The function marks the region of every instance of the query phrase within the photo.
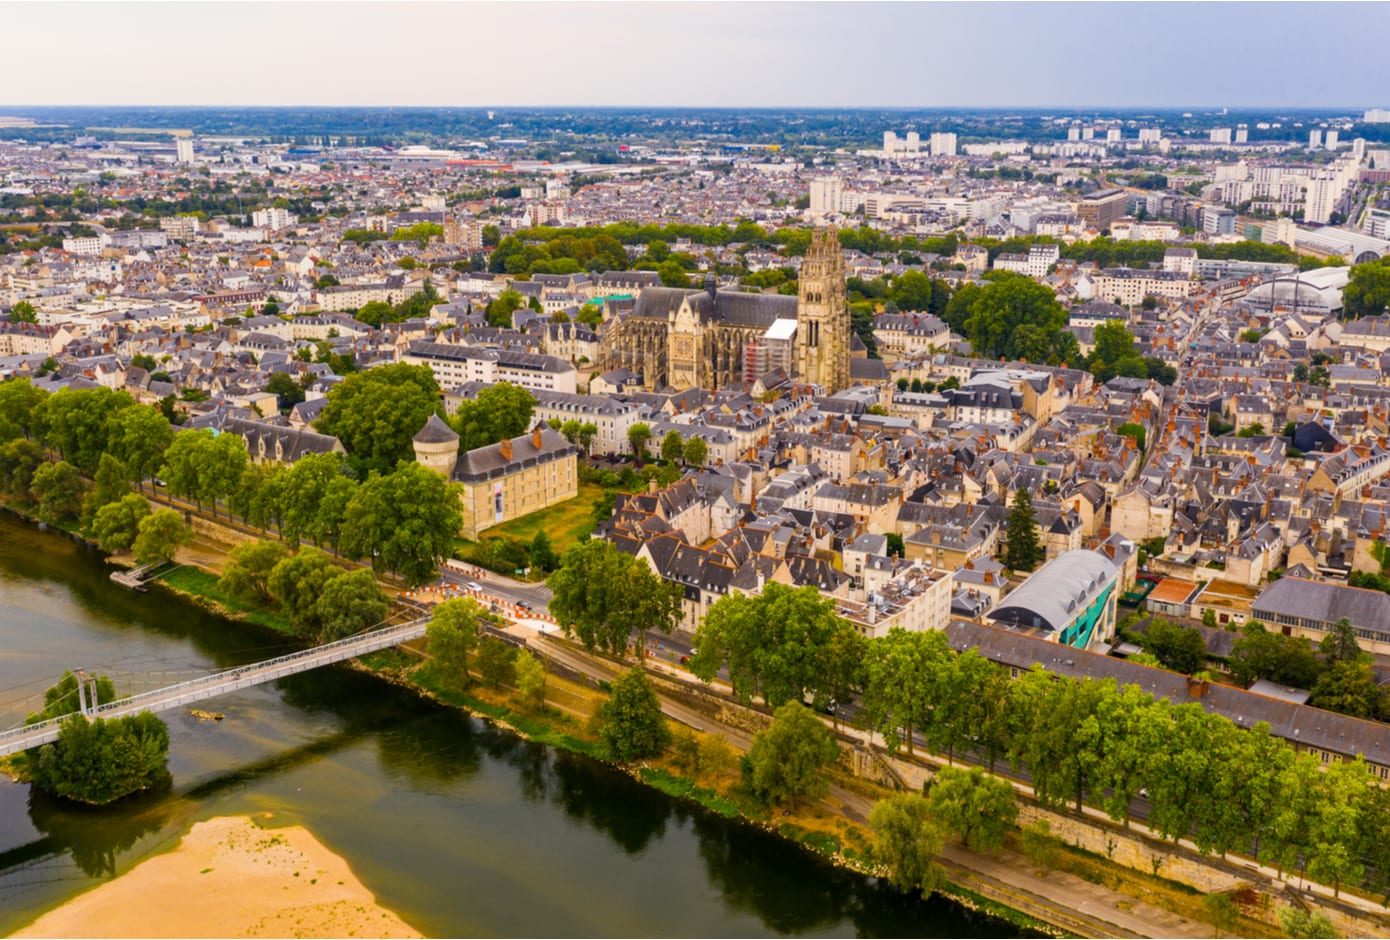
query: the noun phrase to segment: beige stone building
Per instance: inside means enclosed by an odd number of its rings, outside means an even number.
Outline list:
[[[461,486],[462,538],[476,539],[484,529],[576,497],[578,488],[577,451],[559,432],[538,427],[528,434],[458,454],[458,435],[436,416],[432,416],[413,440],[417,462],[446,476]]]

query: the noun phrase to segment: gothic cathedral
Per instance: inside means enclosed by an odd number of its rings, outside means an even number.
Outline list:
[[[835,228],[817,229],[800,270],[798,296],[716,290],[711,280],[704,290],[651,287],[641,290],[632,310],[603,325],[602,369],[627,369],[640,375],[644,389],[720,388],[738,382],[751,382],[757,373],[779,359],[792,380],[821,386],[830,395],[850,385],[851,323],[848,308],[844,258]],[[790,323],[795,322],[795,338],[780,358],[775,350],[786,347]]]

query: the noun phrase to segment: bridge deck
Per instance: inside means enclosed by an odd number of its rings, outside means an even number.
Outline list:
[[[379,629],[258,663],[239,667],[153,691],[123,698],[100,706],[89,712],[89,717],[116,718],[145,711],[154,713],[174,709],[236,690],[253,686],[390,647],[425,636],[429,618],[421,618],[408,623]],[[0,733],[0,757],[56,741],[63,721],[68,715]]]

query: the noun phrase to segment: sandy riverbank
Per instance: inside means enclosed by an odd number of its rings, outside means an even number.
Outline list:
[[[221,817],[196,824],[173,851],[148,859],[123,875],[84,894],[43,916],[13,937],[417,937],[422,936],[393,913],[378,906],[373,895],[355,878],[344,860],[328,850],[301,826],[263,830],[247,817]]]

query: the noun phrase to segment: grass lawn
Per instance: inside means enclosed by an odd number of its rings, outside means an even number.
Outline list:
[[[191,566],[182,566],[157,578],[173,588],[184,593],[208,599],[241,616],[247,621],[289,636],[297,636],[296,632],[283,614],[244,604],[230,598],[218,587],[218,576]]]
[[[604,489],[596,484],[580,483],[576,497],[541,510],[488,528],[479,533],[480,538],[507,536],[529,544],[538,532],[545,531],[555,552],[559,554],[571,545],[588,535],[592,528],[592,509],[594,501],[603,495]]]

